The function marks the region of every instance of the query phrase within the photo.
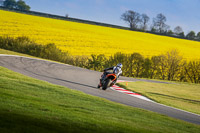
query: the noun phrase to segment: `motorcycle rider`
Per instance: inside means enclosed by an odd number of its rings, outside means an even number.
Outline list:
[[[108,74],[110,73],[106,71],[110,70],[113,70],[113,72],[117,77],[113,83],[114,85],[116,82],[118,77],[119,79],[119,75],[123,74],[122,73],[122,69],[121,71],[123,65],[121,64],[123,63],[119,63],[115,66],[104,69],[104,72],[100,80],[100,82],[98,86],[99,89],[102,85],[101,86],[101,81],[105,79],[103,78],[105,78],[107,74]]]

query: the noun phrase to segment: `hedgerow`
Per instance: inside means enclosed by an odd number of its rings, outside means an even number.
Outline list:
[[[97,55],[93,54],[90,56],[73,56],[66,52],[61,51],[56,45],[52,43],[45,45],[40,44],[36,43],[28,38],[24,36],[15,38],[7,36],[0,36],[0,48],[18,52],[34,56],[69,64],[93,70],[99,71],[103,71],[104,68],[108,67],[113,66],[120,62],[123,64],[123,76],[144,78],[157,79],[186,82],[200,83],[200,60],[187,61],[182,58],[179,54],[177,50],[172,50],[164,54],[156,56],[149,57],[145,57],[139,53],[126,54],[118,52],[113,55],[114,56],[107,57],[103,54]]]

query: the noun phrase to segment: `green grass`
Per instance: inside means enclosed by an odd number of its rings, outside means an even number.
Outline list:
[[[26,132],[30,133],[41,132],[95,132],[120,132],[181,132],[179,133],[188,132],[192,132],[196,133],[200,130],[200,126],[193,124],[148,111],[127,106],[116,103],[100,98],[96,97],[74,90],[69,89],[61,86],[55,85],[42,81],[27,77],[23,75],[14,72],[0,66],[0,133],[15,132]]]
[[[126,83],[120,83],[122,86],[130,90],[132,90],[146,96],[151,99],[157,102],[170,106],[178,108],[195,113],[200,114],[200,84],[195,84],[176,82],[168,82],[172,84],[155,83],[149,82],[138,81],[136,82],[132,82],[128,83],[128,86],[126,86]]]
[[[2,49],[0,47],[0,54],[13,55],[21,56],[33,58],[38,59],[45,60],[58,63],[63,64],[62,62],[55,61],[42,58],[29,55],[16,52],[8,50]]]
[[[23,56],[28,57],[33,57],[33,58],[35,57],[25,54],[23,54],[16,52],[3,49],[0,49],[0,54],[4,54],[13,55]]]

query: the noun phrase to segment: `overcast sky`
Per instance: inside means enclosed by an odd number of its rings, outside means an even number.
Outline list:
[[[186,34],[193,29],[196,33],[200,31],[200,0],[25,0],[26,3],[31,6],[31,10],[48,13],[55,14],[63,16],[67,14],[71,17],[76,18],[107,23],[112,24],[124,26],[129,26],[125,22],[120,19],[121,14],[128,10],[132,10],[137,12],[141,14],[146,13],[151,19],[149,24],[153,23],[152,22],[152,18],[156,17],[157,14],[161,13],[165,15],[167,19],[167,23],[172,30],[177,26],[181,26]]]

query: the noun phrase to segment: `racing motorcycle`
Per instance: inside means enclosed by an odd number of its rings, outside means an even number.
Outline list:
[[[112,73],[108,73],[104,74],[101,76],[100,83],[98,86],[98,88],[102,87],[103,90],[105,90],[110,87],[114,85],[115,83],[116,78],[117,78],[116,74]]]

